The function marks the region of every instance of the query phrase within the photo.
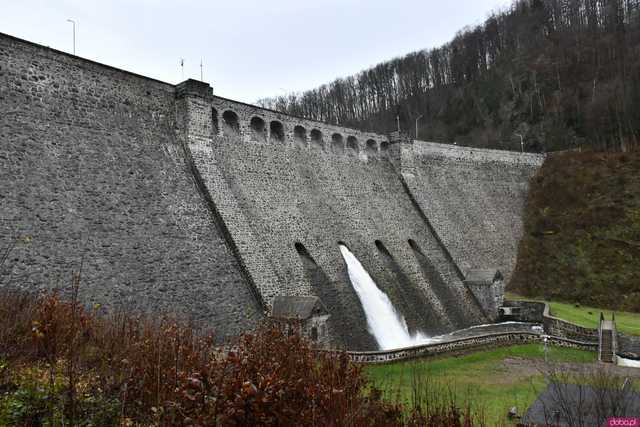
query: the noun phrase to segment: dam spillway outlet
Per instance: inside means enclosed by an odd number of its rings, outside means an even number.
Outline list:
[[[345,245],[338,245],[347,266],[349,278],[364,310],[369,331],[374,337],[380,349],[385,350],[408,347],[430,343],[431,339],[419,331],[412,336],[409,331],[404,317],[396,310],[388,296],[379,288],[352,252]]]

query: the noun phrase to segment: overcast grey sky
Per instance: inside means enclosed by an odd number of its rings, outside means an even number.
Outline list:
[[[0,0],[0,31],[60,50],[72,52],[72,30],[68,17],[77,20],[77,55],[171,83],[182,81],[178,58],[185,58],[185,78],[200,78],[200,58],[204,60],[204,80],[212,84],[217,95],[252,103],[259,98],[312,88],[340,77],[349,75],[382,61],[419,49],[438,46],[448,41],[463,27],[481,23],[491,11],[508,6],[511,0],[271,0],[208,0],[200,1],[128,0],[103,1],[83,0]]]

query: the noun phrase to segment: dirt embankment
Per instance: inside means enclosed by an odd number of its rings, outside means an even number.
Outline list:
[[[532,180],[525,213],[524,236],[519,245],[517,266],[510,285],[511,290],[529,296],[560,300],[619,310],[640,312],[640,152],[622,153],[564,152],[549,156],[537,174]]]

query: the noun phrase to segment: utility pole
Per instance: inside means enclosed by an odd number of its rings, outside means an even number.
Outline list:
[[[425,115],[422,114],[416,119],[415,124],[415,139],[418,139],[418,124],[419,120]]]
[[[523,154],[524,150],[523,139],[523,135],[522,135],[518,133],[514,133],[514,135],[518,136],[520,138],[521,146],[521,151]]]
[[[67,23],[68,22],[72,23],[73,29],[73,54],[76,55],[76,23],[75,21],[71,19],[67,19]]]
[[[180,58],[181,76],[181,80],[184,81],[184,58]]]
[[[203,80],[203,61],[201,57],[200,67],[201,81],[202,82]]]

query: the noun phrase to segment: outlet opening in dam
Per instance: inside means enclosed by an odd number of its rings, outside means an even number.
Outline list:
[[[408,243],[413,250],[423,255],[424,255],[421,249],[413,239],[408,239]]]
[[[339,248],[347,266],[348,275],[351,283],[359,299],[364,311],[369,331],[374,337],[381,351],[425,344],[431,341],[429,337],[420,332],[411,335],[404,317],[396,310],[387,294],[380,290],[369,274],[359,261],[343,242],[338,242]]]
[[[317,264],[303,244],[299,242],[294,242],[294,246],[297,252],[304,261],[305,262],[311,263],[311,265],[316,266],[317,266]]]

